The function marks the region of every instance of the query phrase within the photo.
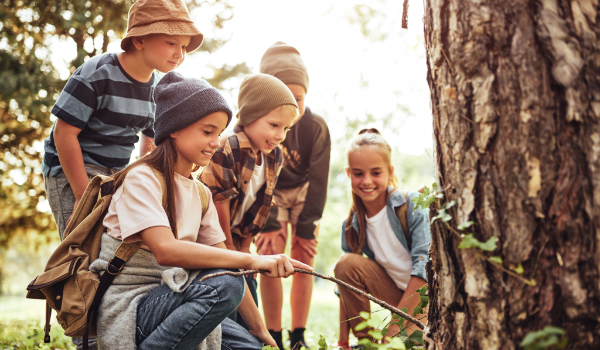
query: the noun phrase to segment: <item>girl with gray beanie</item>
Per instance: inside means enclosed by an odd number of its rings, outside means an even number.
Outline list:
[[[103,222],[107,231],[103,236],[100,256],[89,268],[94,271],[104,271],[116,248],[122,242],[144,241],[142,245],[127,262],[104,296],[98,315],[99,347],[106,349],[214,349],[228,348],[237,349],[262,349],[262,343],[275,346],[275,342],[268,332],[255,305],[240,305],[246,286],[243,278],[224,275],[200,281],[206,275],[233,269],[256,269],[271,277],[289,277],[296,267],[306,269],[311,268],[285,256],[257,256],[227,250],[224,243],[225,239],[209,190],[197,180],[192,172],[200,166],[206,166],[219,145],[219,136],[231,121],[232,113],[223,96],[204,80],[186,78],[176,72],[168,72],[157,85],[154,94],[156,110],[154,150],[114,175],[116,189]],[[237,308],[249,325],[250,333],[226,317]],[[201,207],[208,208],[201,213],[197,209]]]

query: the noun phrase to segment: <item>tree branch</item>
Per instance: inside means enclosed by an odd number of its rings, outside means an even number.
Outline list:
[[[307,274],[319,277],[320,278],[331,281],[344,287],[368,299],[390,311],[402,317],[411,322],[421,329],[425,329],[425,325],[417,319],[395,307],[364,292],[359,289],[331,276],[328,276],[312,271],[296,268],[294,272]],[[207,275],[198,280],[201,282],[207,279],[218,276],[229,275],[237,277],[262,272],[258,270],[247,270],[242,272],[236,272],[226,271]]]
[[[408,14],[408,0],[404,0],[403,4],[402,23],[402,28],[407,29],[407,24],[408,18],[407,20]]]

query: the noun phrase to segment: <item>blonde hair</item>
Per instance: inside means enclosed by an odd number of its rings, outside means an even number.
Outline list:
[[[278,107],[281,111],[282,113],[286,114],[290,114],[294,115],[294,121],[295,123],[296,119],[300,117],[299,112],[299,110],[297,106],[289,104],[285,104]]]
[[[345,226],[345,235],[350,248],[352,252],[360,254],[365,243],[366,239],[366,210],[361,198],[356,193],[352,192],[352,204]],[[398,181],[392,170],[392,150],[389,144],[380,134],[376,129],[370,129],[366,130],[362,130],[356,138],[351,141],[347,149],[346,156],[348,162],[351,153],[366,147],[371,147],[381,154],[388,167],[390,173],[389,184],[394,190],[398,188]],[[355,214],[357,215],[359,230],[358,234],[352,226],[352,220]]]

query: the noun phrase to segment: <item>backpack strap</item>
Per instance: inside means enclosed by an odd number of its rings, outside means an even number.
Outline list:
[[[104,295],[116,276],[120,273],[127,260],[134,254],[143,243],[143,241],[136,241],[138,242],[126,243],[121,243],[114,256],[108,264],[106,268],[106,272],[100,277],[100,281],[93,300],[87,315],[87,320],[83,336],[83,350],[89,350],[88,342],[89,336],[89,326],[93,316],[95,315],[99,307],[101,301]]]
[[[200,197],[201,201],[202,213],[202,217],[204,217],[208,210],[209,204],[209,200],[208,195],[206,191],[205,185],[201,182],[197,180],[195,180]]]
[[[198,192],[201,200],[202,214],[203,218],[208,209],[208,196],[204,185],[196,179],[194,179],[195,183],[196,183]],[[163,194],[166,193],[166,183],[161,173],[157,170],[153,168],[153,171],[160,183],[161,189]],[[162,202],[163,208],[166,208],[166,196],[162,196]]]
[[[412,241],[408,226],[407,220],[408,208],[408,203],[405,203],[405,204],[395,208],[396,216],[397,216],[399,220],[405,236],[409,250],[410,250]],[[405,199],[406,202],[407,200],[407,192],[405,191],[401,191],[402,194]]]
[[[411,249],[412,237],[409,231],[407,220],[408,210],[408,204],[407,191],[401,191],[406,203],[399,207],[395,208],[396,215],[400,222],[406,239],[409,250]],[[419,193],[424,193],[425,187],[423,187],[418,190]]]
[[[45,321],[44,332],[45,334],[44,339],[44,343],[49,343],[51,342],[50,333],[51,326],[50,325],[52,309],[49,304],[50,303],[46,302],[46,312]]]

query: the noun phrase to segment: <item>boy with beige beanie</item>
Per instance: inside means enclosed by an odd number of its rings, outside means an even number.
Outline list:
[[[201,174],[201,180],[211,190],[221,225],[226,236],[225,244],[229,249],[249,253],[252,240],[263,228],[274,202],[273,193],[284,159],[280,145],[285,139],[288,132],[299,115],[298,104],[289,89],[278,79],[270,75],[262,74],[253,74],[245,77],[241,85],[238,97],[238,121],[234,130],[235,134],[221,140],[221,146],[212,157],[211,161]],[[255,309],[257,300],[256,291],[256,280],[249,278],[250,293],[246,294],[240,307],[249,306],[248,300]],[[236,320],[243,325],[241,318]]]
[[[328,128],[323,118],[313,112],[303,103],[310,83],[306,67],[297,49],[282,42],[278,42],[267,49],[260,62],[260,72],[272,75],[282,81],[294,95],[299,106],[301,118],[291,129],[282,145],[285,163],[275,190],[276,205],[273,209],[265,227],[256,240],[258,254],[280,254],[284,252],[288,234],[288,224],[291,224],[291,257],[313,267],[317,247],[318,223],[323,213],[326,199],[329,169],[331,143]],[[292,312],[292,329],[290,333],[290,349],[296,348],[297,344],[308,348],[304,338],[314,279],[310,275],[296,274],[293,279],[290,301]],[[262,300],[268,297],[269,303],[263,303],[266,324],[275,340],[282,344],[282,331],[281,317],[283,302],[283,293],[281,280],[260,278]]]

